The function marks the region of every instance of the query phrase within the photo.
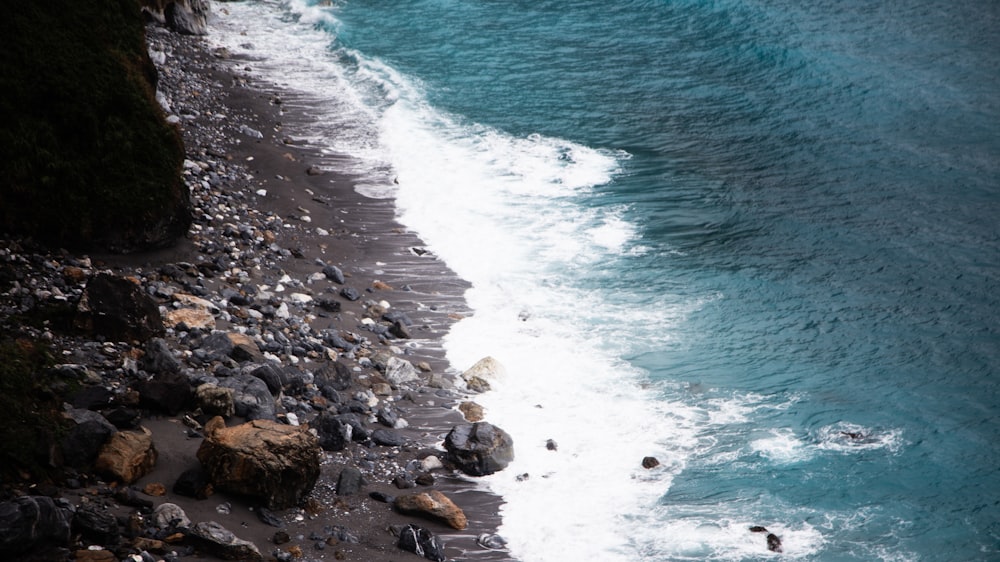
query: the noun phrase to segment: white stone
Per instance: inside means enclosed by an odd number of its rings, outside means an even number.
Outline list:
[[[301,293],[292,293],[287,296],[292,302],[301,305],[309,303],[313,301],[313,297],[307,294]]]

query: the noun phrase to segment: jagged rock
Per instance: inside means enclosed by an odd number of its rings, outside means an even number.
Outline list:
[[[69,544],[72,514],[70,510],[56,504],[53,499],[45,496],[22,496],[0,504],[0,558],[9,559],[17,559],[17,555],[27,552],[41,545],[60,546]]]
[[[115,433],[102,448],[95,463],[95,470],[100,473],[110,478],[127,484],[133,482],[150,471],[156,462],[157,454],[152,439],[152,433],[144,428],[140,431],[126,431]]]
[[[101,508],[94,504],[84,504],[77,508],[72,524],[73,529],[89,539],[101,544],[112,544],[117,543],[120,537],[120,533],[117,520],[113,513]]]
[[[226,560],[255,561],[261,561],[263,558],[258,548],[252,542],[241,539],[215,521],[199,522],[192,527],[188,536],[194,540],[202,549],[213,555]]]
[[[75,322],[78,328],[101,335],[112,341],[127,341],[134,340],[145,341],[152,337],[164,335],[163,321],[156,303],[138,284],[128,279],[105,273],[99,273],[90,279],[77,308],[77,316]]]
[[[67,432],[60,443],[64,461],[68,466],[80,469],[84,469],[92,465],[104,444],[117,430],[111,423],[98,413],[87,410],[73,409],[64,414],[75,423]]]
[[[191,525],[191,521],[181,507],[173,503],[166,502],[156,507],[153,512],[153,522],[157,528],[164,530],[169,529],[178,529],[189,528]]]
[[[449,498],[437,490],[399,496],[394,500],[394,507],[402,513],[420,515],[443,521],[453,528],[459,530],[464,530],[468,524],[466,516],[462,510]]]
[[[219,387],[213,384],[203,384],[196,389],[197,404],[206,415],[212,416],[219,415],[225,417],[230,417],[235,413],[234,396],[234,392],[232,388]]]
[[[276,409],[274,397],[265,382],[258,378],[251,375],[240,375],[222,379],[218,385],[234,390],[233,398],[236,415],[251,420],[263,419],[270,420],[275,420]]]
[[[214,332],[203,339],[198,346],[195,352],[200,359],[205,362],[218,361],[222,361],[227,358],[234,349],[234,345],[226,333],[222,332]]]
[[[216,326],[214,315],[209,311],[199,308],[181,308],[167,311],[164,321],[164,325],[169,328],[177,328],[179,327],[188,329],[213,330]]]
[[[454,427],[448,434],[445,440],[445,447],[448,453],[447,458],[465,473],[474,476],[481,476],[491,474],[504,468],[514,459],[513,441],[509,434],[501,429],[486,422],[480,422],[472,424],[462,424]]]
[[[344,421],[342,417],[331,411],[328,410],[323,412],[314,420],[309,425],[317,431],[320,445],[323,449],[329,451],[341,451],[352,441],[352,426]]]
[[[302,427],[284,425],[266,420],[256,420],[227,429],[221,417],[214,417],[205,427],[206,436],[196,455],[214,485],[218,489],[260,498],[269,509],[282,509],[296,505],[314,486],[319,475],[322,452],[318,439]]]
[[[170,415],[177,415],[180,411],[193,408],[195,403],[195,391],[192,387],[189,379],[186,375],[175,372],[166,372],[155,375],[152,379],[137,382],[134,387],[139,394],[139,404],[144,408],[164,412]]]
[[[442,562],[446,560],[443,545],[439,538],[426,529],[415,525],[410,524],[401,529],[397,543],[397,547],[403,550],[408,551],[435,562]]]

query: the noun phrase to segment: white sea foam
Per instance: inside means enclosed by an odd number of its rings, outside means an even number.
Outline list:
[[[519,137],[439,111],[427,103],[422,84],[381,61],[335,45],[331,35],[341,28],[333,10],[298,1],[227,4],[211,40],[237,53],[254,56],[253,68],[266,79],[301,93],[298,109],[316,116],[310,128],[291,133],[327,146],[331,154],[348,155],[361,179],[356,189],[372,197],[395,197],[401,222],[420,233],[429,248],[472,285],[465,298],[476,314],[454,325],[444,344],[451,364],[461,371],[488,354],[503,362],[509,375],[476,399],[486,408],[488,419],[513,435],[517,459],[504,471],[484,479],[504,499],[502,529],[514,556],[523,560],[635,560],[648,547],[664,553],[704,552],[719,553],[762,552],[738,523],[706,526],[648,519],[660,513],[656,504],[693,455],[716,443],[710,428],[744,422],[755,406],[735,397],[700,406],[645,387],[645,374],[619,358],[635,351],[636,342],[655,348],[670,341],[673,326],[702,304],[667,295],[644,296],[642,303],[628,302],[626,295],[598,290],[583,278],[595,271],[613,271],[616,261],[644,252],[626,206],[603,207],[586,204],[594,187],[613,181],[628,154],[536,134]],[[785,529],[792,546],[814,542],[810,529]],[[648,471],[639,464],[645,456],[656,456],[661,466]],[[549,438],[557,444],[555,452],[545,446]],[[761,443],[769,451],[781,448]]]

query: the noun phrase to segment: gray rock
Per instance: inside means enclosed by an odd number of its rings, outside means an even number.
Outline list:
[[[152,410],[161,411],[171,415],[175,415],[184,410],[193,408],[195,403],[195,392],[188,377],[182,373],[168,371],[156,375],[150,380],[140,381],[133,386],[139,394],[141,407]]]
[[[201,548],[218,557],[226,560],[261,561],[263,558],[258,548],[251,542],[239,538],[216,521],[199,522],[192,528],[188,536],[197,542]]]
[[[346,365],[338,361],[334,361],[326,363],[314,373],[314,382],[321,390],[324,386],[328,386],[337,391],[343,391],[349,388],[353,379],[353,374],[350,368]]]
[[[376,429],[371,434],[372,441],[378,445],[383,446],[396,447],[401,446],[406,443],[406,439],[398,432],[388,429]]]
[[[365,482],[361,472],[357,468],[351,467],[346,467],[340,473],[338,477],[337,490],[337,495],[342,496],[354,495],[360,492]]]
[[[191,521],[181,507],[173,503],[166,502],[156,507],[153,512],[153,521],[157,528],[162,530],[184,528],[189,528],[191,525]]]
[[[70,538],[72,514],[70,510],[57,505],[53,499],[45,496],[22,496],[7,502],[0,503],[0,558],[15,560],[17,555],[27,552],[41,545],[61,546],[68,545]]]
[[[323,274],[330,280],[342,285],[346,282],[345,277],[342,271],[339,267],[332,265],[328,265],[323,268]]]
[[[207,35],[207,22],[209,15],[209,3],[205,0],[175,0],[167,3],[164,9],[164,19],[169,28],[179,33],[189,35]]]
[[[243,417],[248,420],[263,419],[274,420],[276,411],[274,398],[265,382],[260,379],[250,375],[237,375],[220,381],[219,386],[230,388],[235,392],[233,397],[236,415]]]
[[[139,367],[150,374],[169,373],[175,373],[180,372],[182,365],[180,361],[174,356],[166,341],[161,338],[153,338],[144,346],[144,354],[139,363]]]
[[[318,435],[320,444],[323,449],[329,451],[340,451],[346,448],[352,439],[352,426],[344,421],[342,417],[330,411],[324,411],[309,425],[316,430]]]
[[[446,436],[445,445],[447,452],[447,459],[467,474],[474,476],[489,475],[505,468],[514,459],[513,440],[505,431],[485,421],[472,424],[462,424],[454,427]]]
[[[117,543],[120,533],[117,520],[113,513],[99,507],[93,503],[88,503],[80,506],[74,515],[72,525],[73,529],[89,539],[101,544],[112,544]]]

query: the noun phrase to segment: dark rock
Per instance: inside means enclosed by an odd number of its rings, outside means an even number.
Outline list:
[[[56,504],[52,498],[41,496],[22,496],[0,504],[0,558],[17,559],[19,555],[41,545],[60,546],[69,544],[72,514],[70,510]]]
[[[102,447],[116,430],[114,426],[98,413],[87,410],[73,409],[66,414],[74,424],[68,431],[61,441],[60,445],[64,461],[70,467],[83,470],[92,466]]]
[[[556,442],[552,439],[548,439],[546,442],[546,446],[547,450],[553,451],[557,451],[558,450],[558,446]]]
[[[330,280],[342,285],[346,282],[345,277],[342,271],[339,267],[332,265],[328,265],[323,268],[323,274]]]
[[[141,421],[141,412],[137,409],[125,407],[118,407],[106,413],[105,418],[119,430],[137,429]]]
[[[376,414],[376,418],[379,423],[390,428],[394,428],[399,420],[399,415],[392,409],[388,407],[382,407],[377,410]]]
[[[164,335],[165,331],[162,317],[155,301],[137,284],[125,278],[103,273],[99,273],[90,279],[77,308],[76,324],[79,328],[99,334],[112,341],[127,341],[134,340],[145,341],[152,337]]]
[[[770,532],[766,537],[768,550],[774,552],[779,552],[783,552],[781,539],[776,535]]]
[[[249,420],[255,420],[259,419],[274,420],[276,412],[275,400],[267,385],[263,380],[251,375],[238,375],[220,381],[219,386],[234,389],[234,403],[236,415]]]
[[[331,451],[339,451],[344,450],[351,441],[352,433],[352,426],[348,423],[339,415],[330,411],[324,411],[309,425],[316,430],[319,438],[319,443],[324,450]]]
[[[103,386],[88,386],[83,388],[74,395],[72,399],[73,407],[88,410],[100,410],[109,407],[114,398],[114,394],[112,390]]]
[[[182,365],[179,359],[175,357],[166,341],[161,338],[153,338],[144,346],[144,354],[139,363],[140,368],[152,374],[169,373],[177,373],[181,371]]]
[[[411,339],[412,335],[406,325],[401,322],[397,321],[389,328],[388,332],[394,337],[400,339]]]
[[[399,474],[393,479],[393,483],[396,488],[401,489],[408,489],[415,488],[417,485],[413,474],[406,472]]]
[[[387,312],[382,316],[382,320],[391,323],[401,323],[407,327],[414,325],[412,321],[404,312],[393,310],[388,312]]]
[[[226,560],[261,561],[263,558],[258,548],[251,542],[239,538],[220,524],[213,521],[196,523],[192,528],[188,536],[196,542],[200,548],[215,556]]]
[[[260,506],[255,511],[259,520],[267,525],[279,528],[284,527],[284,524],[279,517],[266,507]]]
[[[337,313],[341,311],[342,307],[341,302],[331,298],[318,298],[315,302],[318,307],[327,312],[333,313]]]
[[[272,541],[275,545],[279,545],[286,544],[291,541],[291,537],[287,532],[283,531],[278,531],[272,536]]]
[[[123,505],[144,509],[149,509],[153,507],[153,502],[139,495],[139,493],[133,486],[121,486],[114,493],[115,500]]]
[[[172,489],[174,493],[179,495],[201,499],[205,499],[211,492],[211,487],[208,475],[199,467],[195,467],[184,471],[177,479],[174,484]]]
[[[98,543],[107,545],[117,543],[120,535],[117,519],[112,513],[99,507],[92,503],[80,505],[74,515],[72,525],[73,529],[89,539]]]
[[[266,420],[256,420],[233,427],[226,427],[222,417],[215,417],[204,426],[206,436],[196,455],[216,488],[261,499],[268,509],[281,509],[294,506],[312,490],[319,476],[322,453],[318,439],[302,427],[289,426]]]
[[[337,495],[342,496],[354,495],[360,492],[365,482],[361,472],[357,468],[349,467],[345,467],[340,473],[338,477],[337,488]]]
[[[436,562],[442,562],[446,559],[443,545],[439,538],[434,535],[424,528],[411,524],[403,527],[400,531],[397,543],[397,547],[401,549]]]
[[[401,434],[395,431],[388,429],[376,429],[371,434],[371,438],[374,443],[381,446],[396,447],[401,446],[406,443],[405,437]]]
[[[650,469],[660,465],[659,460],[651,456],[647,456],[642,459],[642,464],[643,468]]]
[[[351,287],[345,287],[341,289],[340,294],[341,296],[350,301],[356,301],[360,299],[361,295],[357,290]]]
[[[166,372],[155,375],[151,380],[140,381],[133,386],[139,394],[139,403],[141,407],[151,410],[164,412],[173,416],[184,410],[191,409],[195,407],[195,391],[186,375],[176,372]]]
[[[374,500],[384,503],[393,503],[395,500],[395,496],[391,496],[383,492],[377,491],[373,491],[369,493],[369,497]]]
[[[314,373],[314,383],[321,389],[326,386],[328,386],[337,391],[343,391],[349,388],[353,380],[353,374],[350,367],[339,361],[332,361],[326,363]]]
[[[267,363],[251,371],[250,375],[263,381],[266,385],[269,391],[273,396],[277,396],[282,391],[282,374],[279,368],[270,363]]]
[[[202,353],[205,358],[206,362],[215,361],[222,361],[228,357],[233,351],[235,346],[226,333],[222,332],[215,332],[203,339],[198,349]]]
[[[448,434],[445,440],[445,447],[448,453],[446,458],[465,473],[474,476],[481,476],[491,474],[504,468],[514,459],[513,441],[509,434],[501,429],[486,422],[480,422],[472,424],[462,424],[454,427]]]

